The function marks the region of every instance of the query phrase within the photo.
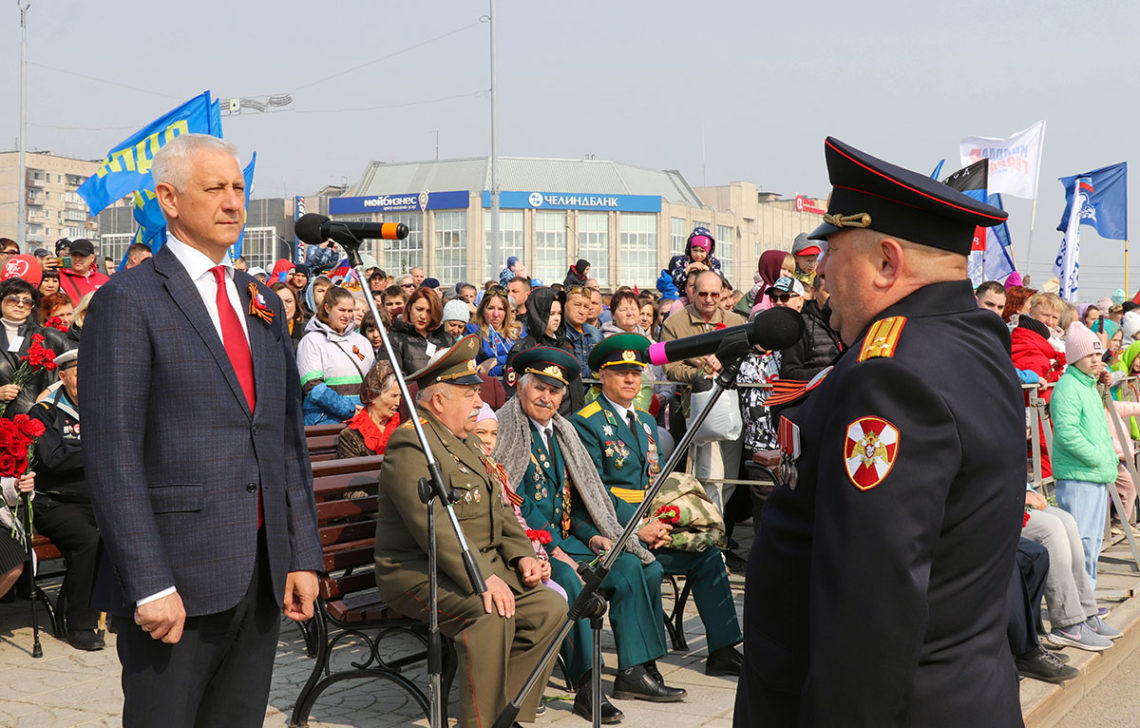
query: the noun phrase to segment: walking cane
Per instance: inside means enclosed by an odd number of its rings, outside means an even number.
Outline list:
[[[42,658],[43,654],[39,636],[38,623],[36,609],[37,592],[35,580],[35,571],[34,550],[32,544],[32,533],[31,502],[29,493],[21,493],[23,508],[22,517],[26,550],[28,556],[31,609],[31,617],[33,632],[33,641],[32,658]]]

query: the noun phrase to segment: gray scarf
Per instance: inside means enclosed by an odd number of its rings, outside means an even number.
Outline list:
[[[623,529],[616,516],[607,488],[602,482],[594,462],[582,444],[572,424],[556,412],[552,424],[565,462],[567,474],[574,488],[585,504],[594,525],[606,537],[615,542]],[[516,485],[522,481],[531,458],[532,429],[530,421],[522,410],[517,395],[508,400],[496,413],[499,426],[498,440],[492,456],[506,468],[509,482]],[[626,544],[626,550],[638,557],[643,564],[653,563],[654,557],[634,535]]]

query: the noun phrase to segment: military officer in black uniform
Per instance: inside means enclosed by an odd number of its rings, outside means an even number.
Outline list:
[[[1007,215],[927,178],[828,138],[824,150],[833,189],[824,223],[811,235],[828,247],[819,269],[831,294],[831,324],[850,348],[798,406],[784,410],[779,420],[784,482],[768,499],[750,559],[745,598],[745,665],[738,688],[734,726],[1003,727],[1022,725],[1016,674],[1005,634],[1009,613],[1007,593],[1024,506],[1024,414],[1018,381],[1009,361],[1010,333],[998,319],[977,308],[967,276],[967,261],[976,227],[999,224]]]

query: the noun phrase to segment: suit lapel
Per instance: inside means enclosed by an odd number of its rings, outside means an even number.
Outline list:
[[[233,394],[245,411],[249,412],[248,404],[231,362],[218,333],[209,315],[198,289],[174,254],[164,246],[154,257],[156,271],[164,277],[164,285],[177,307],[186,317],[215,359]]]
[[[271,326],[255,316],[249,315],[251,300],[250,283],[255,283],[255,279],[242,271],[235,271],[235,281],[242,307],[238,312],[239,316],[245,316],[249,337],[254,372],[255,392],[269,392],[270,383],[266,381],[269,373],[267,363],[270,359],[273,340]]]

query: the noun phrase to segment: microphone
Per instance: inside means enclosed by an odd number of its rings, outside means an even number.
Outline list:
[[[404,223],[376,223],[332,220],[325,216],[314,213],[309,213],[300,217],[295,224],[295,233],[302,242],[309,244],[320,244],[329,239],[333,239],[347,249],[358,248],[362,238],[378,238],[386,240],[397,240],[406,238],[410,231]]]
[[[758,345],[767,350],[782,350],[797,342],[803,336],[804,324],[801,314],[790,308],[782,307],[769,309],[757,315],[753,322],[711,332],[653,344],[649,348],[649,360],[654,365],[660,366],[669,363],[716,353],[724,337],[737,332],[744,332],[750,345]]]

